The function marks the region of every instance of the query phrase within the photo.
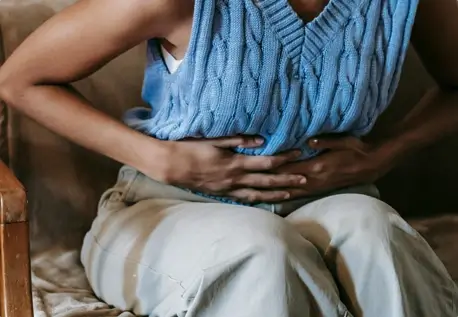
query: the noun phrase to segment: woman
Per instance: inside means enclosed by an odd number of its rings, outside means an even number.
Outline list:
[[[455,0],[433,1],[401,0],[242,0],[238,1],[112,0],[82,0],[45,23],[18,48],[0,71],[0,98],[45,126],[79,144],[123,163],[117,184],[102,196],[97,217],[83,244],[82,261],[95,293],[108,303],[144,316],[352,316],[387,317],[456,316],[457,290],[451,278],[425,241],[391,208],[379,200],[371,183],[405,156],[455,132],[458,122],[458,44],[448,38],[458,38],[458,10]],[[116,56],[149,39],[143,96],[152,108],[133,110],[126,115],[128,127],[95,110],[88,102],[65,85],[92,73]],[[397,85],[406,49],[410,38],[438,85],[421,103],[422,112],[390,130],[382,141],[367,144],[360,139],[369,132],[379,115],[389,104]]]

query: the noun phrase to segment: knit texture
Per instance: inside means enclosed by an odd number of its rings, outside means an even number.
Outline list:
[[[178,140],[185,138],[210,138],[242,134],[263,136],[267,142],[257,149],[237,149],[238,152],[253,155],[270,155],[294,148],[303,149],[303,159],[316,155],[305,143],[310,137],[332,133],[349,133],[356,136],[362,136],[370,131],[378,116],[388,107],[397,87],[414,20],[418,0],[331,0],[322,13],[314,20],[306,24],[300,19],[286,0],[195,0],[193,28],[188,50],[181,66],[172,75],[168,72],[156,40],[149,40],[147,53],[148,59],[144,80],[143,98],[150,105],[150,109],[135,109],[127,113],[126,122],[131,126],[159,139]]]

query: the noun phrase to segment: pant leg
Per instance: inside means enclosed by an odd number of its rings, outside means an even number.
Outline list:
[[[214,203],[192,202],[176,199],[147,199],[148,188],[157,191],[162,187],[137,173],[127,170],[116,187],[105,195],[100,204],[99,213],[85,239],[82,251],[82,262],[95,293],[108,303],[137,314],[164,317],[174,316],[199,317],[345,317],[350,316],[340,300],[335,282],[316,248],[299,234],[287,221],[271,213],[254,208]],[[156,196],[167,197],[163,191]]]
[[[355,316],[380,317],[433,317],[457,317],[457,312],[455,307],[457,300],[456,287],[443,265],[423,238],[400,217],[391,207],[379,200],[368,196],[353,194],[342,194],[333,196],[316,201],[298,209],[287,218],[305,238],[316,246],[338,282],[344,301]]]

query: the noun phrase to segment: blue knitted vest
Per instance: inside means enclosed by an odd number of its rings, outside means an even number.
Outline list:
[[[349,133],[359,137],[370,131],[379,115],[389,104],[396,90],[414,19],[418,0],[331,0],[322,13],[310,23],[304,24],[286,0],[195,0],[194,21],[189,47],[183,62],[176,73],[170,74],[163,60],[157,40],[149,40],[147,53],[148,59],[144,80],[143,98],[151,107],[147,109],[134,109],[126,114],[126,122],[131,126],[159,139],[178,140],[185,138],[210,138],[242,134],[263,136],[266,141],[262,147],[255,149],[236,149],[242,153],[253,155],[269,155],[295,148],[303,149],[303,159],[315,154],[305,143],[312,136],[331,133]]]

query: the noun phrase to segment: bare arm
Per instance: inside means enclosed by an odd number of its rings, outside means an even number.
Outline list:
[[[300,154],[295,152],[267,157],[238,155],[227,149],[239,146],[252,147],[261,145],[250,137],[242,137],[194,142],[165,142],[146,136],[127,127],[95,109],[83,98],[68,88],[67,84],[87,76],[121,53],[150,38],[182,39],[193,13],[193,1],[173,0],[80,0],[79,2],[48,21],[26,40],[14,53],[0,70],[0,98],[49,129],[85,147],[134,167],[156,180],[213,194],[227,196],[246,201],[278,201],[290,196],[286,190],[271,190],[271,188],[281,188],[300,185],[303,180],[303,176],[287,175],[272,175],[266,171],[296,158]]]
[[[282,167],[277,171],[281,173],[300,174],[307,176],[307,184],[300,189],[292,191],[292,197],[299,197],[323,193],[357,184],[365,184],[374,182],[398,163],[421,148],[432,145],[445,137],[455,135],[458,131],[458,5],[456,0],[420,0],[416,22],[413,32],[412,41],[430,74],[435,78],[437,84],[414,109],[413,113],[400,123],[384,129],[382,139],[363,141],[357,138],[351,137],[330,138],[320,137],[310,140],[310,146],[317,149],[330,150],[312,160],[290,164]]]
[[[153,37],[166,36],[165,30],[172,30],[174,1],[158,0],[82,0],[49,20],[34,33],[17,49],[0,70],[0,97],[11,105],[41,124],[79,144],[124,163],[132,165],[140,169],[146,168],[145,157],[161,156],[162,143],[130,129],[93,108],[88,102],[68,88],[66,84],[88,76],[113,58],[149,38]],[[149,160],[149,169],[151,161],[158,163],[162,160]]]
[[[432,145],[444,137],[458,133],[458,6],[457,0],[430,1],[426,0],[420,0],[418,11],[412,37],[412,42],[428,71],[436,81],[437,86],[428,93],[415,110],[413,114],[407,118],[393,129],[389,138],[382,147],[382,151],[389,152],[394,156],[394,161],[399,160],[421,148]]]

